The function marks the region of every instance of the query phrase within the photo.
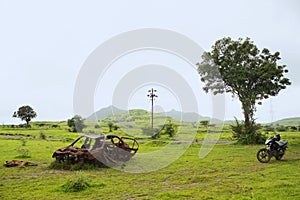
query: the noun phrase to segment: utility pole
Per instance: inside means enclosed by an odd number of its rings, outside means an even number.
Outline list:
[[[154,109],[153,111],[154,101],[156,97],[159,97],[154,93],[158,91],[156,89],[155,91],[152,87],[152,89],[147,91],[150,93],[147,95],[150,99],[151,101],[151,110],[152,118],[151,116],[152,121],[151,119],[152,129],[152,133],[154,133],[153,124],[153,113]]]

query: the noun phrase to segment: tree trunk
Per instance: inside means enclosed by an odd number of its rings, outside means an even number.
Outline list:
[[[244,115],[245,125],[246,131],[250,129],[253,123],[253,117],[251,105],[247,104],[248,103],[243,103],[242,106],[243,111]]]
[[[26,127],[29,128],[30,126],[30,120],[27,119],[26,122]]]

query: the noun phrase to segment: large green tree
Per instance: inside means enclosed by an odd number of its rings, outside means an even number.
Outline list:
[[[21,119],[22,120],[26,122],[26,127],[30,127],[30,123],[31,119],[35,118],[37,115],[35,111],[34,112],[33,108],[28,105],[25,106],[22,106],[18,109],[19,110],[14,112],[13,117],[16,117]]]
[[[201,79],[206,85],[202,88],[207,92],[211,91],[215,94],[227,92],[238,98],[242,106],[244,117],[244,125],[246,130],[252,130],[255,121],[254,114],[256,110],[256,106],[261,104],[263,99],[267,99],[271,96],[276,96],[280,90],[284,89],[292,83],[284,76],[288,71],[285,65],[278,64],[280,52],[271,53],[267,48],[264,48],[260,51],[249,38],[244,39],[232,40],[229,36],[216,41],[210,52],[204,52],[201,63],[197,63],[198,69]],[[252,134],[251,131],[246,134]]]

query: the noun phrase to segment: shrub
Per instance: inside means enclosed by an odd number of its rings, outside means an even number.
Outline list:
[[[81,116],[77,115],[75,115],[73,118],[69,119],[68,119],[67,123],[70,128],[69,131],[74,132],[82,132],[83,129],[87,127],[86,126],[84,123],[85,118],[84,120]]]
[[[20,141],[21,142],[21,146],[26,146],[26,142],[28,142],[23,138],[21,138]]]
[[[267,132],[274,132],[275,130],[275,128],[269,125],[265,125],[267,126],[264,126],[264,130]]]
[[[19,155],[18,154],[17,158],[30,158],[29,154],[29,150],[25,148],[20,147],[19,146],[16,150]]]
[[[276,126],[276,131],[280,132],[284,132],[288,131],[288,127],[282,125],[277,127]]]
[[[113,132],[112,131],[114,124],[114,123],[110,121],[111,122],[106,123],[108,124],[109,132]]]
[[[119,128],[119,126],[115,124],[113,127],[114,130],[118,130]]]
[[[290,129],[292,131],[297,131],[297,127],[295,126],[291,126]]]
[[[39,137],[40,139],[45,140],[46,140],[46,136],[44,132],[41,131]]]
[[[65,193],[66,192],[79,192],[85,190],[91,186],[89,183],[90,181],[84,176],[85,175],[79,172],[76,172],[74,176],[74,177],[71,178],[67,180],[67,181],[62,187]]]
[[[253,124],[249,127],[246,127],[244,121],[239,122],[236,118],[236,125],[231,125],[231,128],[233,132],[233,138],[237,140],[238,143],[245,144],[263,144],[265,141],[267,137],[264,135],[260,133],[261,125],[257,124]]]
[[[173,123],[170,121],[168,121],[164,126],[162,130],[161,131],[162,133],[170,135],[168,136],[171,137],[172,137],[176,134],[177,130],[177,126]]]

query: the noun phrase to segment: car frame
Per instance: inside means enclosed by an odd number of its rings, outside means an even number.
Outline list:
[[[88,163],[98,165],[104,165],[110,167],[117,165],[119,163],[124,163],[130,160],[137,152],[139,148],[139,145],[135,138],[127,137],[120,137],[116,135],[111,134],[109,135],[83,135],[74,140],[69,146],[62,148],[58,149],[53,153],[52,157],[56,159],[56,163],[64,163],[67,165],[71,165],[78,164],[82,165]]]

